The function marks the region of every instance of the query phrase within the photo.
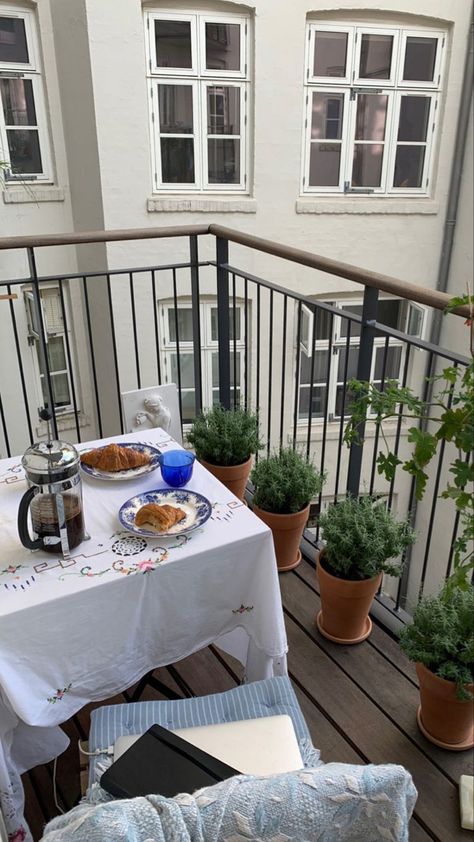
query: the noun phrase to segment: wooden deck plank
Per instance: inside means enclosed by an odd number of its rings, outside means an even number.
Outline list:
[[[297,679],[326,711],[331,711],[331,716],[338,726],[359,749],[369,763],[394,763],[404,766],[412,775],[419,794],[414,813],[438,842],[458,842],[472,838],[468,832],[459,830],[459,808],[457,788],[398,730],[354,683],[351,679],[339,670],[331,660],[291,618],[287,616],[286,620],[291,656],[291,669]]]
[[[318,596],[313,591],[311,601],[307,600],[306,585],[298,576],[288,576],[280,583],[284,605],[310,635],[313,640],[327,653],[403,732],[412,741],[456,784],[462,774],[472,774],[472,752],[448,752],[435,746],[422,735],[416,723],[416,713],[419,703],[419,692],[402,672],[394,670],[390,662],[373,646],[362,644],[358,646],[343,646],[332,643],[320,634],[315,623],[315,616],[321,604]]]
[[[193,695],[199,696],[226,691],[235,687],[236,683],[228,671],[215,655],[207,648],[196,653],[174,664],[174,668],[192,690]]]

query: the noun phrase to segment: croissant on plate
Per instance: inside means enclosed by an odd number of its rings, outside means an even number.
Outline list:
[[[186,517],[186,513],[180,508],[166,504],[162,505],[155,503],[148,503],[140,508],[135,515],[135,524],[138,526],[148,525],[160,532],[168,531],[171,527],[178,523]]]
[[[110,444],[87,452],[81,455],[81,463],[93,468],[108,472],[114,472],[138,467],[149,464],[150,456],[132,448],[125,447],[115,444]]]

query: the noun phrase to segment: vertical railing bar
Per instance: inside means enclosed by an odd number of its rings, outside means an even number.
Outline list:
[[[441,438],[439,451],[437,468],[432,497],[432,502],[430,510],[430,515],[426,539],[426,543],[420,582],[419,593],[418,593],[420,599],[423,594],[425,580],[429,557],[435,513],[437,505],[439,485],[441,477],[442,465],[444,456],[446,440]],[[448,410],[451,409],[454,396],[454,384],[451,384],[447,405]],[[457,370],[458,366],[456,362],[453,367]]]
[[[134,287],[133,272],[129,272],[129,284],[131,301],[132,319],[132,324],[134,343],[136,369],[137,383],[137,388],[141,390],[141,377],[139,359],[139,352],[136,319]]]
[[[270,292],[269,303],[269,361],[268,384],[267,435],[267,455],[270,455],[271,439],[271,415],[272,393],[273,361],[273,298],[274,292],[271,288]]]
[[[373,349],[375,330],[374,325],[377,319],[378,301],[378,289],[366,286],[364,291],[362,319],[356,376],[358,381],[369,382],[371,374],[373,355]],[[347,492],[357,498],[359,493],[366,421],[359,425],[359,443],[353,442],[350,448],[347,484]]]
[[[179,406],[180,410],[181,426],[183,423],[182,395],[181,378],[180,347],[179,338],[178,313],[177,285],[176,270],[174,267],[172,271],[173,291],[175,322],[176,345],[177,363],[178,385]]]
[[[28,247],[27,250],[31,281],[32,285],[33,303],[34,308],[39,331],[39,346],[41,363],[45,373],[44,378],[48,403],[48,409],[51,414],[52,432],[55,439],[58,439],[58,429],[54,401],[52,383],[47,348],[47,340],[44,323],[39,281],[37,271],[35,255],[33,247]]]
[[[20,376],[23,398],[26,414],[27,423],[30,441],[31,445],[33,442],[33,432],[29,408],[25,377],[21,354],[15,311],[12,298],[10,298],[9,303],[16,350]],[[7,283],[6,287],[8,296],[11,296],[11,285]]]
[[[155,345],[157,368],[158,384],[162,385],[162,380],[159,337],[158,320],[157,292],[156,289],[156,272],[154,268],[151,272],[152,287],[153,305],[154,325]]]
[[[297,425],[298,421],[299,399],[299,391],[300,385],[299,381],[300,373],[300,353],[301,331],[301,323],[302,305],[301,301],[298,301],[297,330],[296,357],[295,384],[294,414],[293,417],[293,441],[292,443],[293,451],[296,447]]]
[[[3,434],[6,448],[7,456],[11,458],[11,451],[9,439],[7,429],[6,422],[1,394],[0,395],[0,417],[2,422]]]
[[[235,409],[237,405],[237,352],[236,329],[236,284],[235,273],[232,273],[232,293],[233,315],[233,369],[234,387],[233,404]]]
[[[445,580],[450,576],[454,553],[454,545],[456,541],[457,537],[458,530],[460,517],[460,510],[456,508],[456,511],[453,530],[448,560],[448,564],[446,569]]]
[[[245,340],[245,358],[244,362],[245,388],[245,410],[248,410],[249,406],[249,375],[248,356],[249,352],[248,333],[248,278],[245,276],[244,283],[244,318]]]
[[[288,297],[285,293],[283,297],[283,325],[282,348],[282,366],[281,389],[280,425],[280,451],[283,446],[284,420],[286,383],[285,384],[286,374],[286,349]]]
[[[229,262],[229,245],[228,240],[216,236],[217,270],[217,299],[218,321],[218,348],[219,370],[219,399],[222,406],[230,410],[230,337],[229,314],[229,287],[228,270],[224,268]]]
[[[191,235],[189,244],[190,248],[190,260],[192,311],[193,353],[194,381],[195,406],[196,414],[199,414],[202,410],[203,405],[202,388],[201,335],[200,312],[200,287],[199,270],[198,247],[198,240],[197,235]]]
[[[260,294],[260,285],[257,283],[256,332],[257,333],[256,340],[256,412],[258,423],[260,422],[260,311],[261,307]],[[258,463],[259,454],[258,451],[255,455],[255,461]]]
[[[372,496],[375,482],[375,475],[377,459],[377,453],[380,430],[380,423],[378,420],[375,424],[375,428],[374,443],[369,490],[369,494]],[[384,391],[387,358],[389,345],[389,336],[387,336],[385,340],[383,361],[382,366],[381,391]]]
[[[402,419],[403,405],[400,405],[399,409],[394,446],[394,455],[398,456],[401,435]],[[402,378],[402,387],[405,388],[408,380],[408,372],[411,350],[411,345],[407,343],[404,367]],[[388,502],[388,507],[391,508],[392,504],[395,481],[395,472],[390,484]]]
[[[337,502],[342,454],[342,448],[345,414],[345,408],[347,389],[347,377],[350,348],[351,331],[352,323],[350,319],[347,319],[347,333],[345,351],[344,375],[341,411],[339,426],[339,437],[336,468],[335,479],[334,502]]]
[[[334,316],[333,312],[331,315],[329,344],[328,349],[328,359],[326,375],[326,396],[324,412],[324,417],[322,438],[321,451],[320,474],[324,474],[328,418],[329,394],[329,385],[331,365],[331,361],[333,350]],[[321,511],[322,499],[322,488],[318,498],[318,503],[319,511]],[[316,543],[319,539],[320,527],[318,522],[316,533]]]
[[[71,387],[74,409],[75,423],[78,442],[81,442],[81,435],[79,421],[79,414],[73,368],[73,363],[69,339],[69,335],[66,308],[64,299],[63,284],[63,279],[59,278],[58,279],[62,314],[63,318],[67,357],[71,381]]]
[[[98,425],[100,439],[103,435],[103,432],[98,388],[94,349],[92,335],[90,311],[86,278],[85,274],[82,278],[86,309],[86,317],[88,332],[91,355],[91,359],[93,379],[95,397]]]
[[[316,350],[316,307],[314,307],[312,311],[313,326],[312,341],[312,355],[311,360],[310,383],[308,418],[307,432],[306,455],[307,459],[309,459],[311,439],[312,415],[312,409],[314,385],[314,373]]]
[[[107,288],[109,308],[109,313],[111,321],[114,364],[115,370],[115,375],[117,390],[117,400],[119,411],[121,430],[124,433],[124,422],[121,401],[120,397],[121,395],[120,381],[118,361],[116,336],[112,297],[110,275],[106,273]]]

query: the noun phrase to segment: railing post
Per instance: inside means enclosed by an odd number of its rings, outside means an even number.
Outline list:
[[[364,293],[361,330],[356,380],[370,382],[375,331],[374,324],[377,318],[378,300],[378,289],[366,286]],[[359,427],[360,444],[352,443],[350,449],[347,485],[347,492],[356,498],[359,493],[364,441],[365,425],[365,420]]]
[[[48,358],[47,339],[43,315],[43,311],[40,293],[40,289],[37,272],[35,256],[33,247],[28,247],[27,251],[33,300],[33,307],[36,321],[38,326],[39,344],[40,368],[44,371],[43,380],[47,403],[47,408],[51,415],[52,432],[55,439],[58,439],[58,431],[56,415],[53,396],[53,390]]]
[[[228,240],[217,236],[216,241],[217,282],[218,338],[219,386],[219,398],[221,405],[230,410],[231,401],[230,378],[230,340],[228,271],[225,267],[228,263],[229,253]]]
[[[196,415],[202,411],[202,378],[201,353],[200,301],[199,284],[198,239],[196,235],[190,235],[190,261],[191,283],[192,307],[193,349],[194,378],[195,394],[195,405]]]

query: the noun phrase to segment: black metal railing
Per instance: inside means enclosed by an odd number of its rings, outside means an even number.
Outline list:
[[[0,241],[0,248],[27,248],[30,276],[0,282],[8,307],[0,312],[4,346],[0,390],[0,455],[15,455],[46,432],[36,419],[39,405],[46,402],[51,410],[54,435],[79,442],[125,432],[121,398],[122,392],[176,381],[183,424],[217,400],[227,408],[241,403],[257,410],[265,443],[264,453],[285,446],[302,448],[328,480],[313,508],[314,522],[309,522],[303,543],[307,555],[314,558],[320,539],[316,516],[325,503],[347,493],[377,493],[402,515],[414,511],[414,484],[400,470],[390,484],[382,480],[375,469],[381,431],[370,417],[366,423],[365,443],[346,449],[343,438],[351,377],[376,380],[382,389],[395,372],[401,385],[422,388],[426,375],[446,363],[464,367],[468,359],[380,321],[380,291],[439,309],[446,305],[448,296],[213,225],[145,231],[98,232],[60,237],[16,238]],[[377,600],[385,618],[403,620],[422,591],[435,590],[449,573],[458,520],[454,508],[437,496],[449,455],[441,448],[431,474],[429,495],[413,517],[420,536],[399,583],[388,580]],[[109,268],[51,276],[38,276],[35,247],[75,244],[82,249],[90,242],[140,239],[141,235],[159,240],[177,237],[188,239],[189,260],[159,262],[143,267]],[[292,269],[320,270],[356,281],[364,286],[362,306],[351,311],[333,300],[324,300],[324,281],[315,274],[311,298],[233,265],[229,257],[229,240],[291,262]],[[43,303],[44,290],[57,289],[60,330],[51,330]],[[389,432],[393,453],[402,455],[407,444],[401,409]],[[199,261],[198,237],[215,236],[215,259]],[[61,383],[67,383],[67,403],[58,401],[58,364],[64,365]],[[50,345],[61,336],[59,363]],[[31,311],[26,316],[22,296],[28,292]]]

